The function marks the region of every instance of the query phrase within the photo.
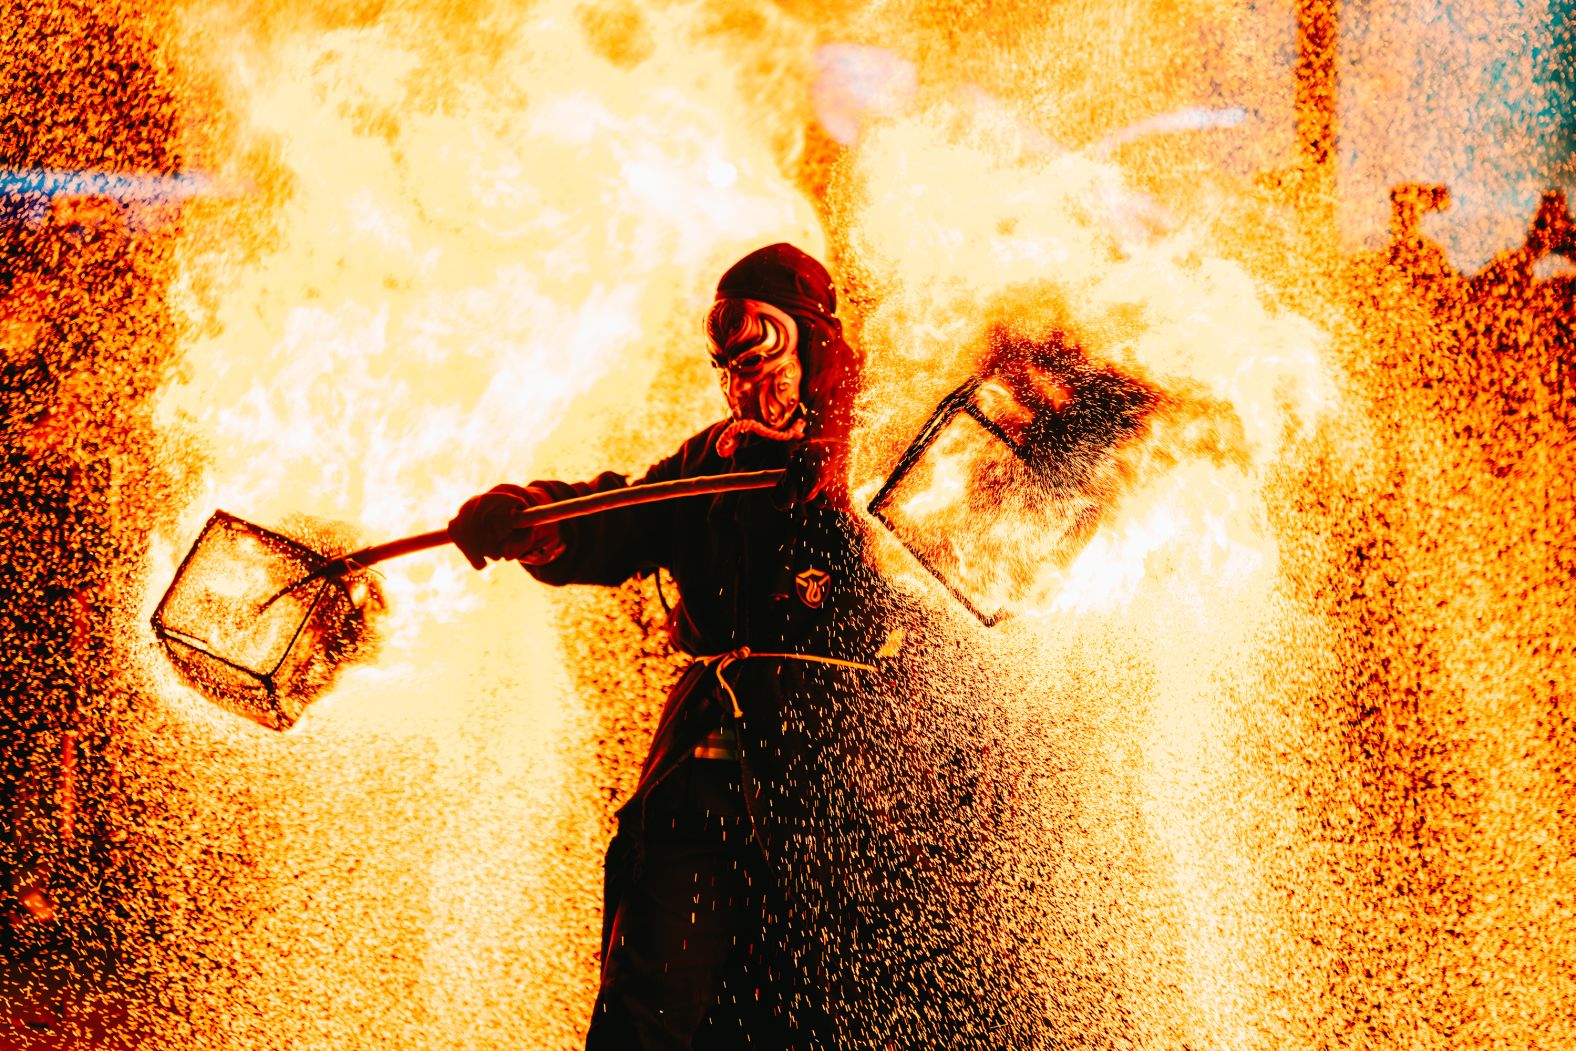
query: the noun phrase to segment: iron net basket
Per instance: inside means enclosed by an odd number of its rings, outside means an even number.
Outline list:
[[[988,628],[1035,597],[1049,572],[1069,566],[1090,541],[1126,486],[1125,454],[1134,447],[1163,398],[1156,388],[1111,366],[1089,360],[1077,347],[1055,338],[1046,343],[1000,345],[989,369],[958,387],[940,403],[870,503],[869,510],[948,591]]]
[[[219,510],[209,519],[151,617],[153,629],[181,677],[207,697],[268,728],[283,731],[296,723],[309,702],[329,686],[338,667],[363,645],[374,590],[364,573],[317,580],[291,588],[329,560],[307,545]]]

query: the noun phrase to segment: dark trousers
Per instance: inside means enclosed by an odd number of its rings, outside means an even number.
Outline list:
[[[619,830],[607,854],[601,983],[587,1038],[587,1051],[634,1051],[757,1048],[767,1051],[784,1043],[770,1035],[776,1014],[761,934],[770,896],[764,856],[751,838],[735,761],[688,759],[621,814]]]

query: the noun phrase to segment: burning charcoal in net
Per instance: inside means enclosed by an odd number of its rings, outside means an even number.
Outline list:
[[[984,376],[969,380],[942,402],[870,505],[870,511],[987,627],[1032,596],[1047,570],[1067,567],[1086,546],[1127,485],[1123,451],[1145,435],[1150,419],[1162,402],[1160,391],[1111,367],[1096,363],[1059,338],[1044,343],[998,343],[996,358]]]
[[[283,731],[296,723],[306,706],[330,686],[339,666],[367,648],[373,616],[382,603],[368,574],[354,574],[289,589],[328,560],[306,545],[221,511],[210,519],[170,585],[153,618],[153,626],[174,665],[186,681],[209,698],[269,728]]]

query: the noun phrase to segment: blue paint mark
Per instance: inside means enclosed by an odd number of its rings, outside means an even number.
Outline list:
[[[62,194],[95,195],[109,197],[128,202],[180,199],[209,192],[213,188],[212,180],[202,174],[150,175],[105,172],[40,169],[0,169],[0,194],[56,196]]]
[[[141,214],[152,206],[172,203],[219,192],[214,180],[203,174],[186,172],[167,175],[34,168],[28,169],[0,168],[0,224],[36,227],[48,218],[50,200],[60,196],[98,196],[114,200],[126,210],[128,220],[134,227],[155,218]]]

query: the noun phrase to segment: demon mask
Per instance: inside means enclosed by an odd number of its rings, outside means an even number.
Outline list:
[[[798,352],[798,327],[793,318],[775,306],[751,298],[725,298],[717,300],[706,321],[712,364],[716,368],[733,417],[727,450],[719,443],[719,451],[728,456],[739,433],[754,433],[776,440],[793,440],[803,435],[804,419],[801,403],[802,368]]]

